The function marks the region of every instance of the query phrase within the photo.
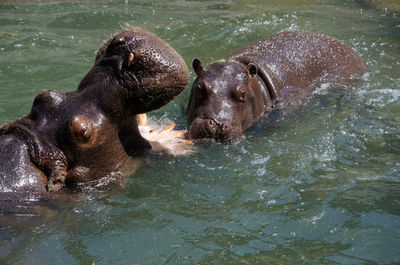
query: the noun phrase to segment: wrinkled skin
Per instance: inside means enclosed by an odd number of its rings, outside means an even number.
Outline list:
[[[151,144],[140,135],[137,125],[136,114],[147,112],[161,107],[169,102],[186,87],[188,80],[188,70],[186,64],[174,49],[153,34],[137,28],[132,28],[120,32],[104,44],[97,53],[94,66],[81,81],[76,91],[64,93],[53,90],[45,90],[35,97],[30,114],[14,122],[3,125],[0,129],[0,192],[6,193],[15,192],[37,192],[56,191],[65,186],[73,186],[79,183],[90,183],[111,175],[120,174],[124,164],[132,157],[152,148]]]
[[[300,104],[318,85],[328,82],[338,82],[345,83],[355,80],[367,71],[367,65],[351,47],[329,36],[307,32],[294,31],[278,33],[262,40],[253,43],[237,51],[231,55],[204,68],[199,59],[193,60],[193,68],[197,76],[193,84],[188,106],[188,115],[187,119],[190,126],[188,138],[193,139],[211,138],[217,140],[228,140],[241,136],[244,131],[262,116],[267,116],[272,110],[290,108]]]

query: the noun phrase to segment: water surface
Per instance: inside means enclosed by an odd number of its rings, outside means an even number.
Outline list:
[[[371,71],[351,87],[328,85],[320,86],[300,110],[273,124],[260,123],[250,129],[240,143],[203,145],[199,153],[186,157],[152,157],[131,177],[119,187],[76,194],[76,201],[57,202],[32,214],[1,216],[3,224],[0,228],[0,264],[391,264],[400,263],[400,87],[400,19],[395,9],[376,8],[363,1],[328,0],[222,1],[203,0],[147,1],[61,1],[17,0],[0,2],[0,124],[12,121],[28,113],[35,95],[45,89],[57,89],[64,92],[73,90],[93,64],[95,51],[111,35],[123,27],[140,26],[155,33],[174,47],[190,66],[193,58],[199,57],[206,65],[225,56],[251,42],[280,31],[297,29],[329,34],[352,46],[368,64]],[[186,125],[183,109],[191,91],[187,89],[168,105],[148,115],[156,118],[167,117],[181,124]]]

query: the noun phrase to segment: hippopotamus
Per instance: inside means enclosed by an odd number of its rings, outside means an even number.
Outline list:
[[[347,83],[357,79],[367,71],[367,65],[351,47],[332,37],[326,35],[302,31],[291,31],[274,34],[240,49],[224,59],[214,62],[205,68],[199,59],[194,59],[192,65],[197,77],[193,83],[187,110],[187,120],[190,126],[188,135],[188,139],[200,139],[209,138],[222,141],[240,137],[245,130],[262,117],[266,117],[269,113],[299,106],[304,100],[317,86],[327,82],[336,82]]]
[[[105,177],[121,174],[123,168],[129,168],[124,164],[132,157],[138,156],[153,148],[152,143],[143,138],[139,132],[136,115],[154,110],[168,103],[186,87],[189,79],[189,74],[186,64],[180,55],[170,46],[154,34],[138,28],[129,28],[121,31],[105,42],[97,52],[94,65],[81,81],[75,91],[63,93],[55,90],[45,90],[35,97],[30,113],[24,117],[0,127],[0,192],[36,192],[43,193],[60,190],[64,187],[72,187],[80,184],[93,183]]]

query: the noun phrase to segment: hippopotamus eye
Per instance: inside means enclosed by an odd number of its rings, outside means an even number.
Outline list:
[[[237,87],[234,92],[233,95],[233,97],[237,100],[241,102],[245,102],[247,97],[247,93],[245,89],[241,87]]]
[[[210,93],[211,91],[210,87],[205,84],[198,84],[197,87],[197,92],[198,96],[206,98]]]

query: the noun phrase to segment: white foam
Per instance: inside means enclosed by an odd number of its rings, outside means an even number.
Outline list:
[[[156,144],[169,154],[176,155],[188,155],[196,151],[194,144],[185,138],[188,130],[175,130],[175,125],[170,119],[165,118],[158,120],[153,119],[149,117],[147,125],[139,125],[139,130],[142,136],[148,140]]]

